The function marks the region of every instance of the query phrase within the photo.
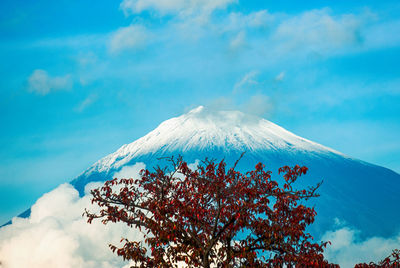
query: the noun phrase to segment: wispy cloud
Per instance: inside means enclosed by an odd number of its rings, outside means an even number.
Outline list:
[[[233,93],[237,93],[241,91],[246,87],[254,85],[256,85],[259,83],[256,79],[256,78],[259,73],[258,71],[251,71],[247,73],[237,82],[236,82],[233,88]]]
[[[155,12],[159,15],[176,15],[182,17],[197,15],[209,15],[214,11],[218,9],[224,9],[230,4],[237,2],[237,0],[123,0],[120,6],[126,15],[132,14],[136,14],[140,13],[144,11],[150,11]]]
[[[274,64],[274,59],[282,59],[302,56],[311,53],[316,53],[328,56],[359,51],[368,46],[365,42],[369,42],[367,27],[376,19],[370,12],[358,13],[335,13],[329,8],[318,9],[305,11],[297,14],[271,13],[266,10],[260,10],[247,13],[228,11],[219,13],[217,18],[199,20],[192,16],[180,16],[178,21],[167,21],[163,30],[171,32],[171,28],[177,27],[189,31],[192,36],[200,36],[205,38],[217,35],[228,39],[227,48],[236,50],[243,47],[261,52]],[[133,1],[137,5],[138,1]]]
[[[86,97],[74,110],[77,112],[82,112],[91,105],[98,99],[98,95],[93,93]]]
[[[247,14],[239,12],[232,12],[227,15],[227,20],[228,21],[224,22],[223,29],[227,31],[232,31],[244,29],[249,28],[257,28],[271,26],[275,18],[275,16],[266,10],[260,10],[258,11],[251,12]]]
[[[235,84],[230,95],[226,97],[221,97],[213,100],[206,106],[212,109],[220,110],[222,109],[231,110],[231,109],[244,111],[243,112],[259,116],[265,116],[269,115],[272,111],[274,107],[273,102],[270,96],[265,93],[266,81],[258,80],[259,72],[254,70],[247,73],[237,82]]]
[[[28,81],[28,91],[42,95],[46,95],[53,91],[70,89],[73,84],[72,78],[71,80],[71,75],[60,76],[56,76],[52,77],[44,70],[38,69],[33,71],[33,73],[29,76]]]
[[[284,16],[274,28],[268,40],[272,46],[273,53],[280,52],[279,55],[290,52],[307,52],[305,53],[314,52],[326,54],[342,52],[343,49],[353,49],[358,46],[361,46],[362,40],[360,33],[364,23],[369,18],[363,14],[359,15],[351,14],[347,14],[333,15],[330,9],[326,8],[308,11],[292,16]]]
[[[141,25],[136,25],[134,24],[127,27],[121,27],[111,35],[111,37],[109,45],[109,49],[111,53],[117,53],[121,51],[126,50],[138,48],[144,46],[148,39],[150,34],[145,27]]]
[[[246,35],[245,31],[240,31],[230,42],[230,48],[233,50],[237,50],[245,46],[246,44]]]

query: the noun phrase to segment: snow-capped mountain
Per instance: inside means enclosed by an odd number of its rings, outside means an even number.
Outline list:
[[[250,158],[253,154],[271,155],[275,154],[277,158],[283,154],[286,158],[298,161],[297,154],[302,154],[317,157],[328,156],[335,157],[336,155],[345,156],[334,150],[297,136],[269,121],[237,111],[209,111],[201,106],[181,116],[164,121],[154,130],[132,143],[123,146],[115,152],[105,157],[97,162],[80,176],[80,178],[89,178],[92,174],[103,173],[110,174],[133,162],[137,162],[139,157],[142,161],[150,158],[180,154],[186,157],[199,159],[202,154],[209,157],[214,156],[218,158],[226,157],[232,154],[236,155],[246,151]],[[220,150],[222,154],[207,154]],[[80,179],[74,181],[79,184]]]
[[[311,201],[316,207],[318,213],[316,222],[313,227],[313,231],[319,234],[327,230],[337,222],[344,222],[361,230],[364,235],[391,235],[400,229],[400,215],[398,207],[400,203],[400,175],[388,169],[357,160],[344,155],[337,151],[300,137],[267,120],[235,111],[211,111],[201,106],[184,115],[164,121],[155,129],[143,137],[129,144],[123,146],[115,152],[103,158],[71,182],[82,194],[87,183],[94,181],[103,181],[112,178],[114,174],[124,167],[131,166],[139,162],[145,162],[147,169],[160,164],[159,157],[182,155],[186,161],[193,162],[197,159],[201,160],[207,157],[219,160],[224,159],[229,163],[236,161],[242,152],[246,152],[244,157],[240,162],[239,169],[248,170],[254,168],[255,163],[262,162],[277,176],[277,168],[281,166],[298,164],[307,166],[310,171],[304,178],[300,179],[299,187],[303,186],[314,185],[323,179],[324,181],[319,191],[321,197]]]

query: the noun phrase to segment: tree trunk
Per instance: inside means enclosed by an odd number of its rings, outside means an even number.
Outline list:
[[[205,256],[204,254],[203,261],[203,267],[206,268],[210,268],[210,266],[209,257],[207,253]]]

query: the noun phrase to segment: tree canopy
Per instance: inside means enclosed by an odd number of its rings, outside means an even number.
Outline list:
[[[144,241],[130,241],[125,239],[122,247],[110,245],[111,249],[125,259],[133,261],[136,267],[177,267],[179,263],[192,267],[265,267],[286,265],[290,267],[294,265],[336,267],[325,260],[322,253],[328,242],[313,242],[312,236],[306,232],[306,227],[314,222],[316,213],[314,209],[305,205],[304,200],[319,196],[316,192],[320,183],[305,189],[297,189],[293,186],[300,176],[306,174],[308,168],[297,166],[292,167],[284,166],[277,171],[284,176],[281,185],[271,177],[271,171],[266,170],[264,164],[258,163],[253,170],[243,173],[236,170],[237,161],[230,169],[223,160],[218,163],[207,159],[195,168],[192,168],[180,157],[176,159],[169,157],[170,168],[156,167],[154,171],[142,170],[139,179],[115,179],[105,182],[103,187],[91,191],[93,202],[102,207],[99,213],[85,212],[89,223],[99,217],[105,225],[110,222],[123,222],[142,231],[144,235]]]

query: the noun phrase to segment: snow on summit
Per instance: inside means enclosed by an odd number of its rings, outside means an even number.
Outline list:
[[[185,114],[162,122],[157,128],[141,138],[129,144],[123,145],[120,149],[98,161],[90,170],[105,171],[112,167],[117,168],[125,164],[134,158],[142,155],[159,152],[179,152],[183,153],[192,149],[201,150],[213,148],[220,148],[226,151],[234,150],[241,151],[259,151],[263,150],[274,151],[290,151],[316,152],[320,154],[341,154],[337,151],[300,137],[267,120],[237,111],[219,111],[211,110],[202,106],[200,106]]]

